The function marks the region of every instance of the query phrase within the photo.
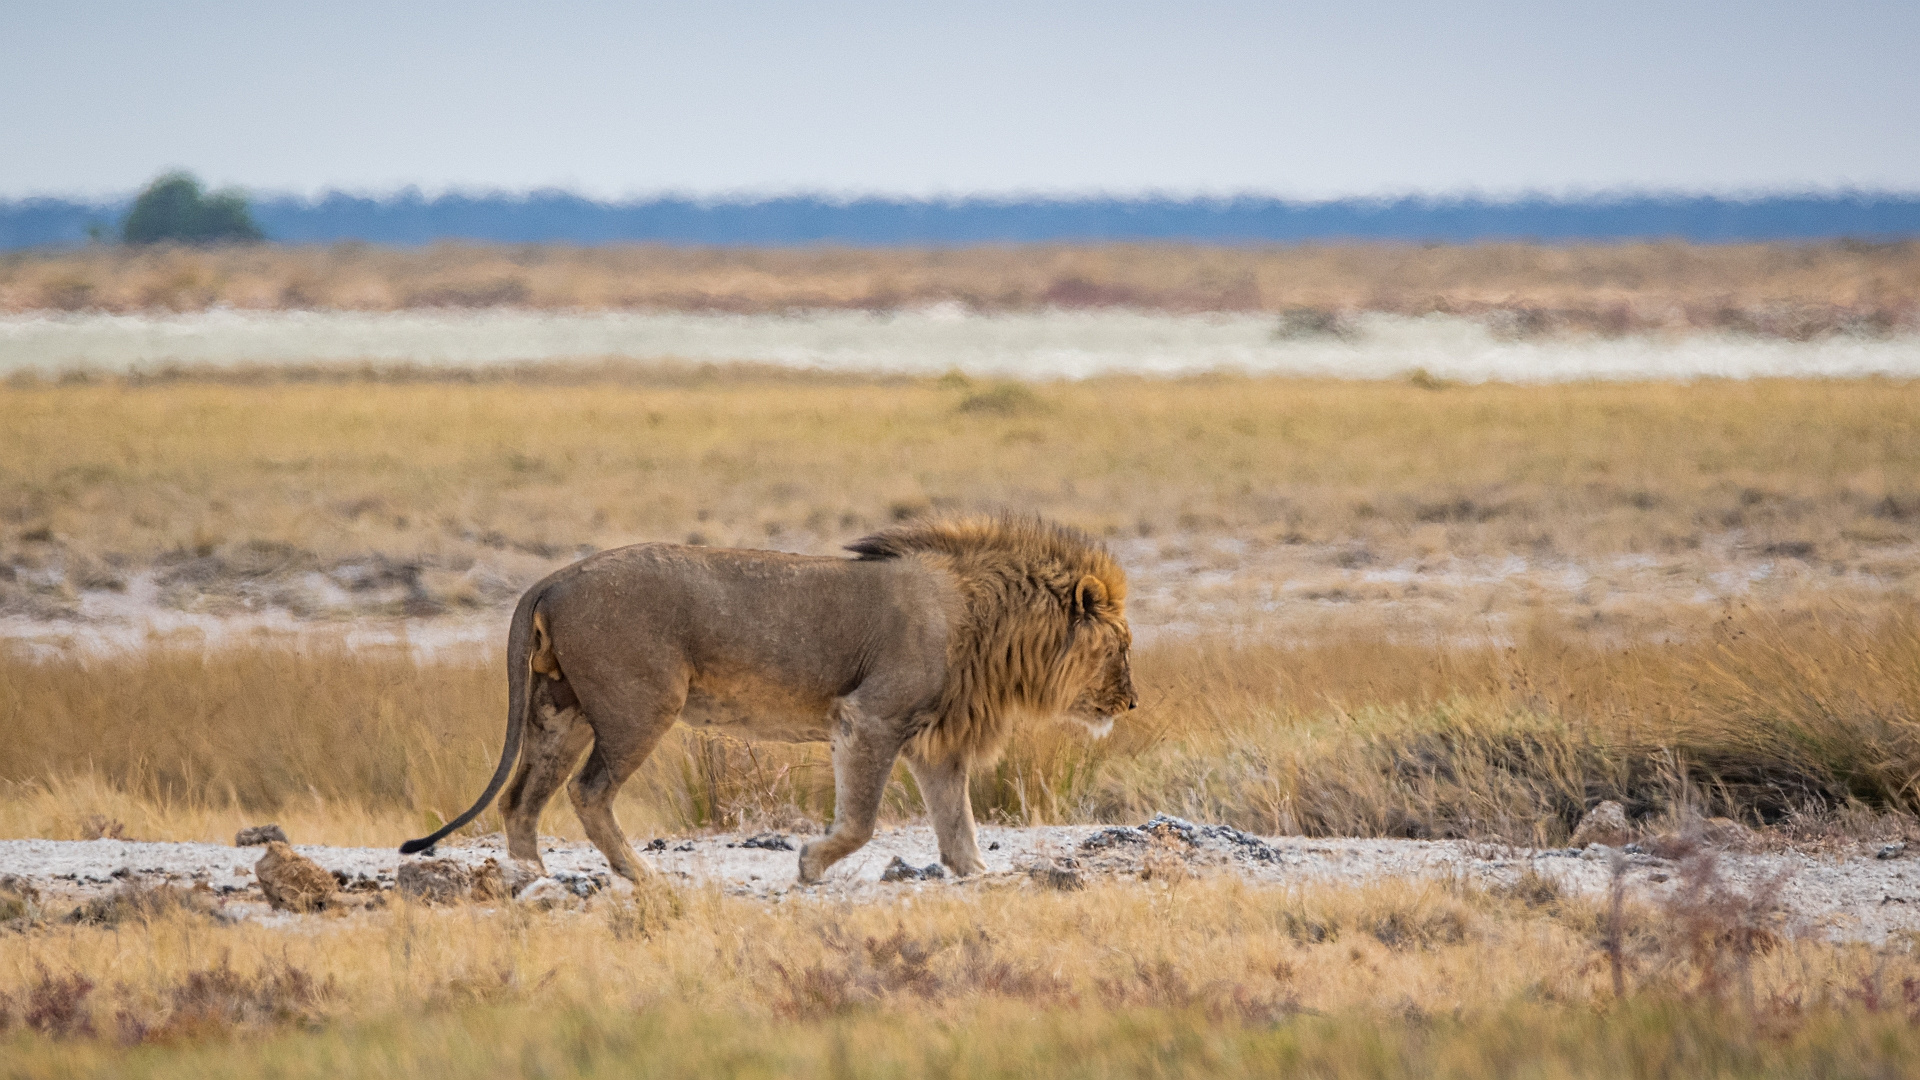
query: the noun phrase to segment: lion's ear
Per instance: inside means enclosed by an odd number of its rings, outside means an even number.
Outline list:
[[[1089,574],[1082,577],[1075,588],[1076,610],[1082,615],[1089,615],[1099,608],[1107,604],[1109,594],[1106,586],[1098,577]]]

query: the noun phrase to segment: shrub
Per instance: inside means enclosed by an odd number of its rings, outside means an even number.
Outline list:
[[[234,189],[205,193],[199,180],[187,172],[170,172],[155,179],[139,196],[122,226],[123,239],[130,244],[166,243],[207,244],[259,241],[265,237],[250,215],[244,194]]]

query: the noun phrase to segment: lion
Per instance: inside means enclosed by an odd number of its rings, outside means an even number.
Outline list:
[[[852,558],[650,543],[604,551],[558,571],[527,590],[515,609],[508,636],[509,710],[504,749],[495,773],[477,803],[431,835],[402,845],[403,855],[424,851],[484,811],[520,762],[502,801],[510,857],[543,870],[535,833],[541,811],[584,752],[587,761],[567,786],[578,820],[615,872],[636,883],[644,875],[610,809],[617,792],[676,721],[761,740],[830,743],[836,797],[833,827],[799,851],[798,880],[808,885],[869,840],[895,759],[903,755],[922,792],[946,867],[961,877],[984,870],[968,795],[969,770],[995,761],[1018,723],[1047,716],[1076,720],[1098,735],[1138,703],[1132,682],[1125,574],[1103,546],[1075,530],[1030,518],[931,519],[889,528],[847,546]]]

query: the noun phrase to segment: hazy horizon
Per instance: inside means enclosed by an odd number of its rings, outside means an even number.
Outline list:
[[[1920,199],[1920,180],[1906,187],[1872,187],[1845,184],[1770,187],[1680,188],[1633,187],[1488,190],[1476,187],[1444,190],[1389,190],[1341,195],[1297,196],[1270,190],[1074,189],[1051,190],[1022,188],[912,192],[875,189],[750,188],[707,190],[664,188],[609,195],[556,185],[513,187],[457,182],[434,184],[411,183],[385,188],[332,185],[306,190],[212,183],[191,166],[171,166],[125,189],[94,193],[48,191],[0,195],[0,204],[45,200],[104,206],[128,206],[150,181],[168,173],[184,170],[210,188],[239,187],[251,200],[316,204],[333,197],[391,202],[409,199],[523,200],[557,196],[610,206],[679,202],[703,205],[731,205],[803,200],[832,204],[883,202],[903,204],[979,203],[1008,205],[1104,202],[1139,203],[1162,202],[1198,204],[1244,201],[1278,202],[1304,206],[1416,203],[1441,205],[1471,203],[1493,206],[1540,203],[1586,206],[1628,201],[1710,199],[1741,203],[1796,198],[1839,199]]]

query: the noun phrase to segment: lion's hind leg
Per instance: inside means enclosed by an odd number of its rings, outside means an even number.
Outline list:
[[[614,872],[636,883],[650,871],[636,860],[611,808],[621,786],[637,770],[678,717],[684,694],[677,700],[660,702],[648,710],[629,709],[626,714],[607,718],[593,711],[594,745],[582,769],[569,784],[569,794],[574,810],[589,838],[603,854]]]
[[[542,812],[591,741],[593,732],[580,711],[575,696],[565,682],[538,678],[534,692],[534,702],[519,766],[501,801],[510,858],[524,862],[545,873],[538,849],[537,827]]]

